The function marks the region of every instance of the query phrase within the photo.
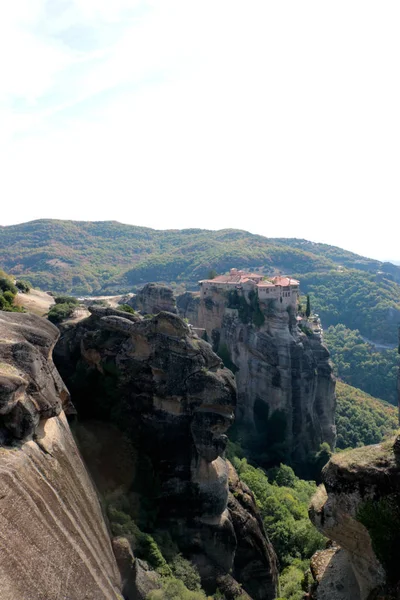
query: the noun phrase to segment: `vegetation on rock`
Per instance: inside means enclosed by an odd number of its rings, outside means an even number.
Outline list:
[[[18,290],[17,286],[13,282],[12,278],[4,272],[5,271],[0,270],[0,310],[11,312],[23,312],[23,309],[15,304],[15,298],[17,294]]]
[[[50,309],[47,315],[48,319],[55,324],[60,322],[72,315],[79,302],[76,298],[68,296],[59,296],[55,298],[55,303]]]

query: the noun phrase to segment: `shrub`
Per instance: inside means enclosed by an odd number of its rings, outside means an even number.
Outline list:
[[[129,305],[125,303],[118,305],[118,310],[120,310],[131,314],[135,314],[135,310]]]
[[[3,292],[3,296],[6,301],[9,305],[12,305],[14,301],[15,295],[10,291],[8,290]]]
[[[181,580],[189,590],[193,591],[197,591],[201,589],[201,581],[199,573],[197,569],[190,561],[186,559],[179,553],[173,560],[171,564],[172,571],[175,577]]]
[[[23,293],[29,293],[30,289],[31,291],[32,286],[29,281],[23,280],[17,280],[15,284],[19,291]]]
[[[147,600],[206,600],[206,597],[203,591],[192,591],[187,589],[183,582],[175,578],[165,578],[162,582],[162,587],[158,590],[154,590],[149,593],[146,599]]]
[[[54,323],[58,323],[67,318],[71,316],[73,312],[76,305],[75,303],[58,303],[52,306],[47,315],[47,317],[50,321]]]
[[[13,284],[12,280],[6,277],[0,277],[0,291],[4,292],[9,291],[14,295],[16,295],[18,291],[17,287]]]
[[[75,305],[79,304],[79,302],[77,298],[70,296],[59,296],[55,297],[55,303],[58,304],[71,304]]]

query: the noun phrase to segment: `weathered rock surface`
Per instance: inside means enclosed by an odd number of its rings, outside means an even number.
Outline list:
[[[180,314],[188,319],[191,324],[205,329],[212,348],[223,357],[225,364],[235,370],[238,395],[237,420],[249,443],[253,445],[258,457],[264,454],[273,462],[290,459],[295,463],[306,462],[310,453],[315,453],[323,441],[334,447],[336,432],[334,423],[335,399],[335,384],[329,359],[329,353],[323,343],[320,333],[309,330],[307,336],[298,328],[295,314],[273,301],[259,304],[265,320],[257,325],[252,322],[243,322],[237,309],[230,308],[227,294],[215,288],[206,299],[189,292],[179,297],[177,303]]]
[[[400,579],[398,569],[398,562],[400,542],[400,465],[393,448],[395,439],[378,445],[343,452],[333,456],[322,472],[324,485],[319,488],[312,501],[310,512],[310,519],[322,533],[339,544],[346,553],[358,586],[358,591],[356,596],[353,587],[342,589],[342,597],[346,600],[355,599],[366,600],[376,596],[383,599],[397,598],[400,590]]]
[[[59,600],[66,597],[70,600],[108,600],[121,598],[119,574],[96,493],[72,437],[64,412],[73,410],[68,393],[51,359],[51,352],[59,334],[57,328],[47,321],[36,316],[25,314],[0,312],[0,429],[1,433],[0,464],[0,596],[2,600]]]
[[[311,594],[312,600],[347,600],[350,598],[353,600],[360,600],[359,587],[350,562],[348,554],[345,550],[336,546],[316,552],[311,560],[310,569],[315,582]]]
[[[277,574],[274,553],[255,514],[247,513],[233,500],[229,501],[229,467],[223,456],[227,440],[225,433],[232,422],[236,403],[236,393],[233,374],[224,367],[220,358],[214,354],[209,344],[198,338],[180,318],[168,312],[162,312],[150,319],[137,320],[91,308],[92,316],[64,334],[56,348],[56,362],[69,386],[80,415],[112,422],[131,439],[137,452],[137,470],[146,461],[146,473],[153,476],[152,498],[146,498],[157,507],[156,526],[170,532],[182,552],[197,562],[205,583],[215,587],[222,576],[230,578],[230,590],[239,582],[257,592],[254,599],[267,600],[275,597]],[[249,557],[249,565],[244,565],[244,556]]]
[[[177,314],[176,301],[174,295],[173,290],[164,284],[156,283],[148,283],[134,296],[130,299],[129,304],[134,308],[144,314],[157,314],[163,311],[170,312],[174,314]]]

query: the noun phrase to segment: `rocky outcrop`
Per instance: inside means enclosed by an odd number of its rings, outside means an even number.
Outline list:
[[[337,546],[332,547],[316,552],[313,556],[311,560],[310,568],[314,583],[311,587],[310,596],[313,600],[352,600],[360,600],[359,587],[350,562],[348,554],[344,549]]]
[[[396,439],[381,444],[342,452],[333,456],[322,472],[324,485],[319,488],[312,501],[309,517],[319,530],[342,547],[357,583],[357,594],[353,588],[345,587],[341,596],[346,600],[369,600],[376,597],[387,599],[397,598],[400,591],[400,579],[398,569],[398,550],[400,546],[400,463],[395,451]],[[319,584],[316,597],[321,600],[323,596],[318,595]]]
[[[46,320],[27,314],[0,312],[0,509],[0,595],[3,600],[56,600],[66,597],[71,600],[91,599],[96,600],[122,599],[119,574],[97,496],[74,442],[65,415],[73,412],[68,392],[53,364],[50,354],[59,334],[56,327]]]
[[[274,553],[266,538],[250,494],[239,491],[255,512],[246,513],[229,494],[229,466],[223,456],[227,441],[226,432],[233,420],[236,401],[234,377],[206,342],[198,338],[180,318],[168,312],[162,312],[149,319],[141,319],[135,315],[122,317],[117,310],[91,308],[92,316],[64,334],[56,348],[56,362],[69,386],[81,417],[96,418],[112,423],[131,440],[137,453],[136,472],[146,472],[146,494],[138,498],[139,480],[133,481],[130,492],[136,497],[129,511],[139,519],[145,518],[140,508],[146,500],[147,516],[151,513],[152,528],[172,535],[180,550],[197,564],[207,590],[214,591],[220,580],[225,580],[228,599],[234,596],[228,590],[240,589],[238,582],[257,600],[267,600],[275,597],[277,574]]]
[[[129,300],[129,304],[135,309],[139,311],[143,314],[156,314],[162,311],[170,312],[174,314],[177,314],[176,301],[174,295],[173,290],[164,284],[156,283],[148,283],[134,296]]]
[[[197,327],[205,328],[208,340],[227,366],[235,371],[238,395],[237,420],[242,433],[242,438],[258,457],[264,456],[267,463],[288,460],[298,464],[307,462],[312,454],[316,452],[323,441],[334,447],[336,432],[334,424],[335,398],[335,385],[328,351],[323,343],[318,322],[303,326],[303,332],[297,324],[296,314],[290,308],[283,308],[278,301],[258,302],[258,308],[251,307],[248,297],[246,311],[231,306],[228,294],[214,287],[205,299],[189,292],[179,297],[177,303],[179,312]]]

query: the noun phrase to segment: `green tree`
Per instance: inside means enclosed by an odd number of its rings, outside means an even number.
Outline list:
[[[311,310],[310,297],[308,293],[307,295],[306,313],[306,317],[309,318],[311,314]]]

